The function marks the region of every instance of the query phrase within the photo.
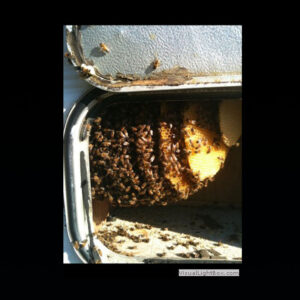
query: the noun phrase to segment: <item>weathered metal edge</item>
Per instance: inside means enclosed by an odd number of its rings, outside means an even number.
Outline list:
[[[217,87],[238,86],[242,86],[242,78],[241,74],[234,73],[230,74],[219,74],[217,73],[208,75],[199,73],[197,74],[189,72],[186,68],[178,67],[152,74],[144,78],[142,78],[134,74],[119,74],[114,78],[109,75],[102,74],[93,63],[84,57],[81,45],[81,36],[78,25],[70,25],[66,27],[66,34],[67,46],[69,53],[67,58],[72,65],[80,72],[81,77],[92,85],[105,91],[120,92],[128,92],[143,91],[185,89]]]

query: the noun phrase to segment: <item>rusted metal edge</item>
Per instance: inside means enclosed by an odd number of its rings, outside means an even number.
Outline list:
[[[66,26],[66,35],[68,51],[69,51],[67,58],[80,73],[81,77],[94,86],[103,90],[117,92],[128,92],[152,90],[179,89],[183,89],[215,87],[238,86],[242,86],[242,78],[241,74],[235,73],[228,73],[224,74],[218,73],[210,74],[198,73],[198,74],[189,72],[189,70],[183,67],[178,66],[168,70],[164,70],[158,73],[151,74],[143,78],[135,74],[125,74],[117,73],[115,77],[113,77],[109,74],[101,74],[100,70],[94,65],[93,61],[89,60],[84,57],[81,45],[81,35],[78,25],[73,25],[71,26]]]

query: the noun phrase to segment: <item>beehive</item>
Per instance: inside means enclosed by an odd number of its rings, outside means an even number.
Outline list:
[[[223,165],[229,148],[222,142],[218,120],[218,102],[209,103],[201,102],[197,103],[162,103],[140,104],[127,103],[109,107],[100,113],[99,117],[94,120],[90,134],[90,158],[92,195],[95,200],[109,200],[112,206],[132,207],[143,205],[165,205],[187,198],[198,190],[207,186],[209,180],[213,180],[215,175]]]

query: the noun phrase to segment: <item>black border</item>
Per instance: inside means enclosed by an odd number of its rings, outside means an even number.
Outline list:
[[[179,265],[62,265],[63,250],[62,235],[63,182],[62,178],[63,86],[63,23],[35,24],[37,30],[32,34],[19,34],[17,46],[11,49],[11,56],[20,56],[20,52],[27,59],[21,73],[16,72],[17,68],[12,68],[10,59],[5,60],[9,81],[11,94],[3,103],[4,137],[5,145],[1,170],[4,175],[1,225],[3,243],[8,247],[2,247],[1,269],[9,274],[53,275],[57,278],[93,278],[97,277],[114,278],[150,278],[177,278]],[[279,77],[287,73],[280,57],[286,55],[285,59],[289,57],[279,45],[284,42],[276,26],[259,24],[253,25],[243,23],[243,263],[239,267],[242,278],[247,276],[262,279],[269,277],[291,277],[295,273],[297,261],[296,243],[297,211],[293,206],[297,203],[298,169],[294,162],[288,159],[294,157],[291,150],[296,143],[296,135],[293,129],[297,128],[296,99],[289,87],[294,78]],[[96,24],[96,20],[84,23]],[[10,39],[15,44],[15,36]]]

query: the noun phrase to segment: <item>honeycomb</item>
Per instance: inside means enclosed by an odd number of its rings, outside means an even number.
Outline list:
[[[209,181],[213,180],[216,173],[223,167],[229,148],[223,143],[219,127],[218,111],[219,103],[215,102],[195,102],[185,103],[181,102],[125,103],[110,106],[100,112],[99,116],[92,122],[89,136],[89,147],[91,178],[91,190],[93,199],[99,201],[108,200],[112,206],[129,207],[142,206],[165,205],[186,199],[200,189],[206,187]]]

